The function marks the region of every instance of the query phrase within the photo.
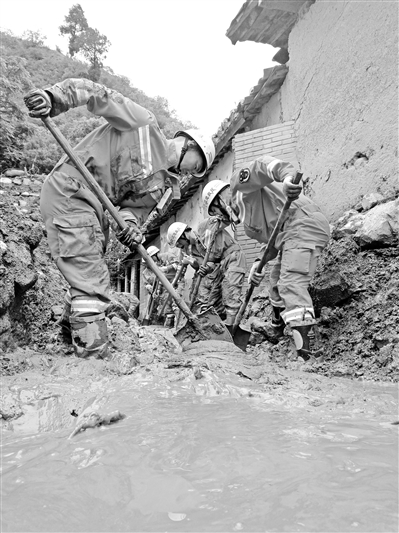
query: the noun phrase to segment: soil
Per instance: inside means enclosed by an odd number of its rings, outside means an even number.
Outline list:
[[[337,233],[323,253],[311,289],[319,320],[320,341],[324,350],[324,361],[303,364],[297,361],[289,330],[279,342],[268,335],[267,330],[271,309],[265,289],[254,298],[248,312],[247,323],[253,322],[253,333],[246,354],[232,344],[221,341],[200,341],[182,348],[168,329],[140,326],[134,317],[137,303],[131,295],[116,292],[114,304],[108,314],[113,356],[108,361],[80,360],[74,357],[72,349],[60,336],[56,321],[61,313],[66,285],[50,256],[46,241],[45,229],[38,208],[39,194],[31,191],[23,197],[20,189],[1,189],[0,204],[2,215],[0,227],[0,358],[3,388],[2,417],[5,425],[21,417],[26,400],[21,393],[28,385],[40,399],[51,395],[55,379],[69,380],[73,377],[82,389],[77,397],[65,397],[67,412],[81,413],[87,399],[84,391],[87,380],[102,381],[141,372],[150,373],[171,381],[189,379],[223,392],[223,383],[216,375],[227,374],[238,381],[240,394],[252,393],[242,384],[255,382],[265,394],[272,391],[284,402],[288,391],[318,391],[314,398],[308,394],[306,400],[325,403],[330,392],[346,386],[337,384],[337,378],[365,381],[397,382],[399,375],[399,265],[398,248],[394,246],[362,250],[351,237]]]

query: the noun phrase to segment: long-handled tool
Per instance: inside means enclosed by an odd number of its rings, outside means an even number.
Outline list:
[[[220,226],[220,220],[217,220],[210,237],[201,266],[206,266],[209,260]],[[177,340],[182,343],[184,338],[188,335],[190,328],[189,324],[185,323],[179,324],[180,320],[180,316],[177,317],[176,324],[176,328],[177,330],[175,335]],[[189,308],[191,311],[195,303],[202,279],[199,273],[194,281],[192,290],[190,295]],[[214,322],[221,325],[222,323],[213,307],[209,307],[208,309],[199,314],[201,315],[208,313]],[[233,341],[230,333],[224,340]],[[227,327],[223,324],[223,326],[228,333]]]
[[[187,269],[187,265],[180,264],[177,270],[174,278],[172,281],[172,286],[176,289],[181,278],[184,277]],[[165,310],[170,302],[172,296],[168,295],[167,296],[164,301],[162,306],[157,315],[157,318],[160,319],[164,314]]]
[[[149,325],[155,301],[155,297],[158,290],[158,287],[159,283],[158,279],[155,279],[152,287],[152,291],[148,300],[147,305],[146,311],[141,325],[145,326]]]
[[[217,220],[215,226],[215,227],[212,231],[210,238],[204,257],[203,261],[201,266],[206,267],[207,263],[209,262],[209,258],[213,248],[216,238],[218,232],[220,227],[220,222],[221,221]],[[203,278],[198,274],[193,286],[193,289],[190,296],[189,308],[192,310],[198,293],[201,282]]]
[[[252,296],[255,286],[252,283],[248,288],[244,299],[236,316],[234,324],[231,331],[234,343],[245,352],[251,333],[250,330],[241,326],[240,323],[244,315],[247,306]],[[269,261],[275,257],[275,251],[274,247],[276,239],[287,217],[289,208],[292,202],[292,200],[287,199],[279,216],[266,247],[256,269],[256,273],[261,273],[264,267]],[[299,184],[303,174],[297,171],[292,183]]]
[[[193,327],[193,330],[197,337],[195,340],[205,340],[209,339],[228,340],[232,341],[230,334],[224,325],[219,319],[218,331],[211,327],[207,327],[207,316],[195,316],[191,311],[183,299],[174,289],[164,274],[155,263],[142,244],[136,244],[133,248],[143,259],[175,301],[179,308]],[[42,121],[69,157],[73,163],[80,172],[85,180],[87,185],[93,193],[100,201],[114,219],[121,230],[126,228],[127,224],[121,215],[101,188],[60,131],[55,125],[49,117],[43,117]],[[209,317],[212,323],[213,318]]]

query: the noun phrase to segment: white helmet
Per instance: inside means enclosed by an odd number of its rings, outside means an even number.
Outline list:
[[[184,232],[188,227],[188,225],[184,223],[180,222],[176,222],[170,225],[167,232],[167,241],[169,246],[173,248],[174,247],[175,247],[178,240],[183,234]]]
[[[204,135],[200,130],[194,129],[187,129],[189,130],[179,131],[175,133],[174,138],[181,136],[186,137],[195,141],[199,147],[204,158],[206,163],[205,169],[200,172],[196,173],[191,174],[196,177],[200,177],[204,176],[207,171],[211,166],[214,160],[215,156],[215,146],[211,137]]]
[[[147,252],[150,256],[151,258],[154,254],[155,255],[160,252],[159,248],[158,248],[155,246],[150,246],[147,250]]]
[[[224,182],[220,180],[214,180],[207,183],[203,190],[202,197],[203,205],[205,210],[208,215],[209,213],[209,208],[211,204],[215,198],[221,191],[230,186],[229,183]]]
[[[151,257],[156,254],[160,251],[156,246],[149,246],[147,250],[146,250],[147,252],[150,256]],[[144,258],[142,258],[142,263],[144,263],[146,262]]]

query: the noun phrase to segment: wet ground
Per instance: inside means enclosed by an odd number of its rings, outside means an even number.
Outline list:
[[[398,391],[396,385],[372,383],[364,380],[330,379],[307,371],[306,367],[292,364],[289,369],[282,369],[266,360],[256,360],[223,343],[199,343],[185,353],[162,341],[154,335],[148,341],[153,343],[153,355],[149,358],[147,346],[139,363],[123,376],[111,363],[78,360],[70,356],[55,360],[29,353],[27,371],[3,378],[2,401],[2,531],[48,531],[89,532],[146,531],[223,532],[227,531],[308,532],[393,532],[398,530]],[[93,412],[102,417],[118,411],[125,416],[114,423],[101,425],[72,434]]]

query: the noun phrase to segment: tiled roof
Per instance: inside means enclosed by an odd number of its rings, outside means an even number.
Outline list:
[[[174,200],[166,215],[156,221],[149,229],[147,233],[147,242],[149,242],[158,235],[160,226],[176,213],[180,208],[184,206],[188,199],[192,197],[198,189],[200,185],[207,177],[218,162],[231,147],[232,139],[237,132],[243,131],[246,127],[256,115],[264,104],[277,92],[283,83],[289,69],[284,65],[278,65],[264,70],[263,75],[255,86],[251,90],[249,95],[241,101],[238,105],[222,123],[217,132],[213,137],[216,150],[216,156],[212,167],[204,177],[190,179],[182,190],[182,197],[178,200]]]
[[[289,33],[296,22],[298,17],[298,12],[312,4],[316,0],[247,0],[231,23],[225,35],[234,43],[246,41],[251,41],[269,44],[273,46],[287,49]]]

